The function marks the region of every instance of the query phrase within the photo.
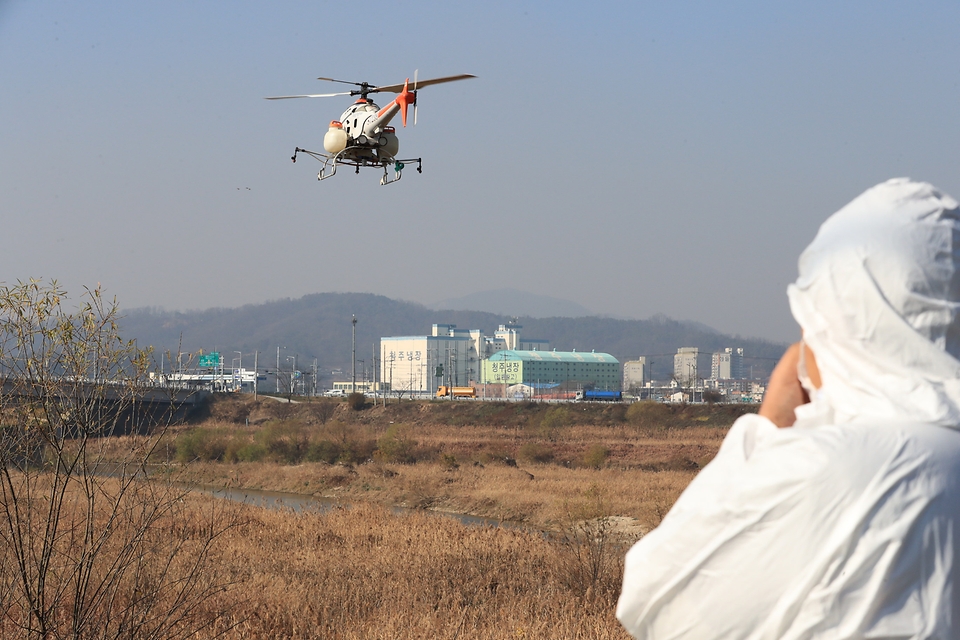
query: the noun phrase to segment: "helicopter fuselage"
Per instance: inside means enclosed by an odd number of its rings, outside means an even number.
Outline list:
[[[400,106],[393,101],[382,109],[370,100],[361,99],[352,105],[342,114],[339,122],[347,138],[346,146],[342,152],[343,158],[348,159],[379,163],[391,161],[399,151],[399,141],[392,127],[387,125],[400,110]],[[335,150],[328,148],[328,153]]]

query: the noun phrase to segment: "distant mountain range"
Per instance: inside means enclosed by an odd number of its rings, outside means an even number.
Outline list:
[[[165,363],[176,362],[178,351],[188,353],[219,351],[228,367],[242,353],[244,367],[252,368],[255,351],[259,351],[259,367],[275,369],[279,345],[282,368],[290,367],[295,356],[302,371],[311,367],[316,357],[321,377],[336,369],[350,370],[352,342],[352,317],[356,315],[356,356],[368,368],[382,336],[430,335],[433,324],[452,324],[465,329],[480,329],[489,336],[512,316],[481,311],[431,309],[423,305],[391,299],[380,295],[355,293],[323,293],[232,308],[215,308],[199,311],[167,311],[155,308],[126,309],[120,328],[125,337],[137,340],[140,346],[152,345],[158,353],[169,352]],[[592,316],[578,317],[540,317],[518,315],[523,337],[545,339],[558,351],[595,351],[609,353],[623,362],[645,355],[652,364],[653,376],[667,378],[672,370],[673,355],[679,347],[699,347],[703,355],[699,364],[709,376],[709,353],[727,347],[744,347],[745,366],[753,367],[756,378],[767,375],[786,346],[764,340],[727,336],[699,323],[676,321],[661,315],[644,320],[622,320]]]

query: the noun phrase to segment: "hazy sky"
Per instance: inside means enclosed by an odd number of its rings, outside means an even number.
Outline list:
[[[232,306],[325,291],[368,292],[426,303],[505,286],[578,302],[598,314],[642,319],[656,313],[703,322],[726,332],[788,341],[797,333],[786,306],[785,285],[795,277],[797,257],[825,217],[873,184],[897,175],[926,180],[960,198],[960,2],[476,2],[86,2],[0,1],[0,204],[3,226],[0,279],[58,278],[70,291],[99,282],[126,307],[153,306],[180,309]],[[319,163],[307,157],[289,162],[295,146],[320,150],[327,125],[351,103],[350,97],[266,102],[264,96],[338,91],[344,87],[315,80],[318,75],[390,85],[417,70],[422,78],[472,72],[478,79],[426,88],[420,94],[419,125],[399,131],[402,156],[423,156],[423,174],[408,169],[399,183],[381,188],[375,169],[316,182]]]

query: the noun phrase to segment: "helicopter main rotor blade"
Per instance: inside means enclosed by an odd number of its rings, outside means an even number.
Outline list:
[[[340,93],[317,94],[299,95],[281,96],[267,97],[264,99],[273,100],[285,99],[304,98],[312,98],[333,97],[338,96],[351,95],[351,92],[338,92]]]
[[[325,77],[318,77],[317,80],[320,80],[352,85],[357,86],[362,86],[363,83],[354,82],[341,80]]]
[[[462,80],[477,77],[471,74],[462,74],[458,75],[419,81],[416,83],[417,89],[427,86],[443,83]],[[382,92],[387,92],[400,93],[404,87],[404,83],[376,87],[371,91]]]

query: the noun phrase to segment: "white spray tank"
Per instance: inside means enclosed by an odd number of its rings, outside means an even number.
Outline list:
[[[336,154],[345,149],[347,144],[347,135],[340,121],[331,121],[330,126],[324,137],[323,143],[325,150],[329,153]]]
[[[379,140],[378,156],[382,159],[391,159],[395,157],[399,150],[399,140],[395,133],[394,127],[388,125],[381,134]]]

